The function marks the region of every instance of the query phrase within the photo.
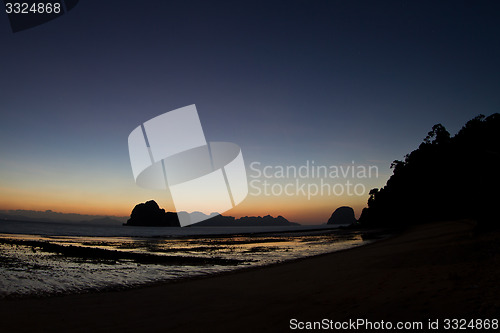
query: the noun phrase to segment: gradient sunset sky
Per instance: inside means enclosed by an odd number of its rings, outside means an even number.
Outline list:
[[[378,178],[358,180],[368,189],[383,186],[392,172],[389,168],[392,161],[417,148],[433,125],[440,122],[454,135],[467,120],[481,113],[487,115],[500,111],[500,3],[496,1],[115,1],[83,0],[72,10],[51,22],[13,34],[6,14],[0,15],[1,60],[0,65],[0,209],[49,210],[87,214],[129,215],[135,204],[154,198],[165,210],[175,210],[167,192],[142,189],[135,184],[131,170],[127,141],[129,133],[140,124],[162,113],[196,103],[207,141],[233,141],[241,147],[246,166],[258,161],[261,166],[300,166],[312,161],[317,165],[370,165],[379,167]],[[344,205],[352,206],[358,215],[368,199],[366,195],[316,195],[309,200],[303,196],[248,196],[242,204],[223,215],[279,215],[300,223],[325,223],[335,208]],[[473,181],[473,175],[465,175],[460,181]],[[276,183],[294,180],[268,179]]]

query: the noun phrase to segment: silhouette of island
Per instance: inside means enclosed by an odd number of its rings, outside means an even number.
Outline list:
[[[141,203],[136,205],[132,211],[130,219],[123,225],[132,226],[151,226],[174,227],[181,227],[176,213],[169,212],[165,212],[165,210],[160,208],[154,200],[150,200],[145,203]]]
[[[153,199],[144,203],[137,204],[132,211],[130,219],[123,225],[130,226],[150,226],[173,227],[180,227],[178,214],[190,214],[186,212],[165,212],[165,210],[160,208]],[[275,218],[269,215],[262,217],[249,217],[247,216],[237,219],[231,216],[224,216],[214,213],[207,215],[200,212],[192,212],[191,215],[197,218],[205,218],[207,219],[189,226],[193,226],[276,226],[296,226],[300,224],[289,221],[281,216]]]
[[[353,208],[347,206],[344,206],[337,208],[332,214],[327,223],[328,224],[349,224],[349,225],[357,222]]]
[[[365,226],[393,226],[424,221],[448,220],[468,218],[477,220],[480,227],[487,229],[500,226],[497,207],[500,197],[500,179],[499,175],[500,155],[500,114],[496,113],[488,117],[480,115],[469,121],[463,127],[453,138],[442,124],[435,125],[417,149],[406,155],[404,161],[395,160],[392,164],[393,174],[382,189],[373,189],[369,192],[368,207],[363,209],[359,222]]]
[[[237,218],[230,216],[226,216],[218,215],[203,221],[193,224],[193,226],[254,226],[297,226],[301,224],[290,222],[285,218],[281,216],[276,217],[276,218],[269,215],[262,217],[259,216],[255,217],[256,216],[251,217],[247,216],[236,219]]]

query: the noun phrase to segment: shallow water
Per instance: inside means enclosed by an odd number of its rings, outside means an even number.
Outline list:
[[[18,234],[0,234],[0,297],[84,292],[94,290],[127,288],[143,284],[190,277],[270,264],[355,247],[366,243],[358,233],[332,230],[319,230],[293,230],[285,229],[280,232],[261,234],[239,234],[197,235],[170,237],[104,237],[59,235],[55,236]]]

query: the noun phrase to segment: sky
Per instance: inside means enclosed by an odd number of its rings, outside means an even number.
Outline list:
[[[36,27],[15,33],[11,31],[7,15],[0,15],[0,209],[54,210],[58,212],[128,216],[135,204],[153,199],[166,210],[176,210],[168,191],[142,189],[134,183],[127,144],[129,133],[143,122],[168,111],[192,104],[196,105],[207,141],[232,141],[241,147],[249,182],[254,181],[246,200],[223,215],[242,216],[282,215],[289,220],[305,224],[326,222],[336,208],[345,205],[353,207],[357,217],[366,205],[369,189],[383,186],[391,174],[390,164],[418,147],[434,124],[442,123],[453,135],[470,119],[480,114],[489,115],[500,111],[500,4],[496,1],[175,1],[115,1],[81,0],[75,8],[58,18]],[[368,177],[280,177],[274,173],[281,167],[297,168],[312,164],[333,169],[341,167],[376,167],[378,172]],[[344,193],[303,193],[296,189],[311,184],[321,185],[322,180],[330,186],[344,187]],[[359,185],[357,194],[347,195],[346,181]],[[268,195],[263,194],[265,180],[277,191]],[[292,194],[277,193],[289,183]],[[269,177],[258,175],[267,166]]]

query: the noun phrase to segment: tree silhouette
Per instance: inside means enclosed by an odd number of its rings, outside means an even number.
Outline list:
[[[470,218],[478,220],[482,227],[490,228],[499,224],[495,206],[499,203],[500,176],[497,169],[500,161],[500,114],[496,113],[488,117],[480,115],[470,120],[453,138],[443,125],[435,124],[416,150],[406,155],[403,161],[397,160],[392,163],[393,174],[382,189],[373,189],[369,192],[368,207],[364,209],[359,221],[362,225],[373,226],[389,226],[447,219]]]

